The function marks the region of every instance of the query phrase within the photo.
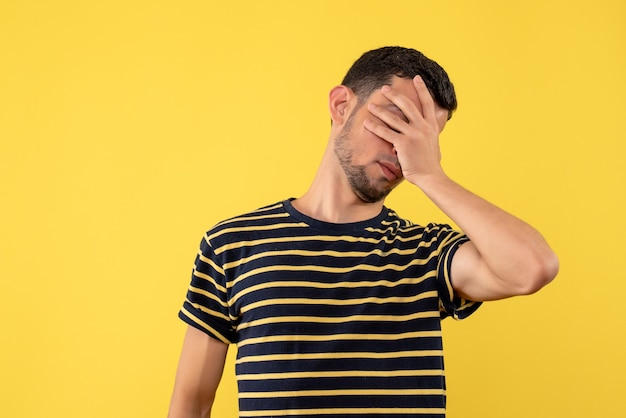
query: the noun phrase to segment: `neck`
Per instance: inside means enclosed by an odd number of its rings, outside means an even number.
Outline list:
[[[312,184],[304,195],[292,202],[293,206],[299,211],[312,218],[322,221],[334,223],[347,223],[358,222],[373,218],[379,214],[382,209],[384,202],[367,203],[361,200],[353,191],[330,145],[325,153]]]

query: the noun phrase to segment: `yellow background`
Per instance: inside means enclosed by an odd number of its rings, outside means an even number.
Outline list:
[[[445,66],[456,85],[460,106],[441,138],[447,173],[462,184],[537,226],[557,251],[563,264],[558,279],[538,295],[487,304],[467,322],[445,321],[450,417],[580,417],[623,416],[626,381],[626,342],[623,310],[626,276],[624,267],[625,237],[626,6],[623,1],[351,1],[190,1],[0,1],[0,252],[2,340],[0,344],[0,417],[158,417],[166,414],[184,327],[176,316],[185,294],[194,255],[203,232],[219,220],[303,192],[312,178],[328,135],[327,93],[364,50],[397,43],[419,49]],[[418,222],[447,220],[418,192],[404,184],[387,202],[402,215]],[[231,353],[213,416],[236,417],[236,396]]]

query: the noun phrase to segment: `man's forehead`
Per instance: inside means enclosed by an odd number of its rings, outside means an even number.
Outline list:
[[[404,78],[396,76],[392,76],[391,83],[392,88],[396,89],[401,92],[408,97],[413,101],[417,101],[418,99],[417,92],[413,83],[413,80],[409,78]]]

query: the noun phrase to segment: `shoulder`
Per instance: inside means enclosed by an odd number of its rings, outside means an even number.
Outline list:
[[[446,240],[446,238],[459,237],[464,235],[460,230],[456,229],[449,224],[432,222],[425,224],[414,223],[414,222],[408,219],[400,217],[396,212],[390,209],[387,209],[387,216],[383,222],[387,225],[392,225],[396,227],[399,234],[415,236],[425,239],[429,239]]]
[[[263,234],[263,231],[267,231],[285,228],[294,223],[285,208],[285,201],[280,201],[259,208],[227,219],[220,222],[207,231],[204,238],[208,242],[217,244],[250,238]]]
[[[238,226],[252,223],[253,224],[263,220],[274,219],[278,217],[286,217],[287,213],[284,207],[284,201],[278,201],[280,202],[273,203],[248,212],[240,214],[224,220],[215,225],[210,231],[215,231],[234,226]]]

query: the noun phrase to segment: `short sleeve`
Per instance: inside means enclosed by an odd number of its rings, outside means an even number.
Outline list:
[[[201,242],[199,251],[196,257],[187,296],[179,313],[179,317],[188,324],[227,344],[235,341],[235,334],[229,314],[228,293],[223,269],[218,261],[213,249],[205,236]]]
[[[452,284],[451,270],[452,262],[454,255],[460,246],[469,241],[468,237],[457,231],[452,231],[443,240],[437,271],[437,280],[441,318],[450,317],[458,320],[466,318],[477,310],[480,306],[482,302],[476,302],[464,299],[455,294]]]

